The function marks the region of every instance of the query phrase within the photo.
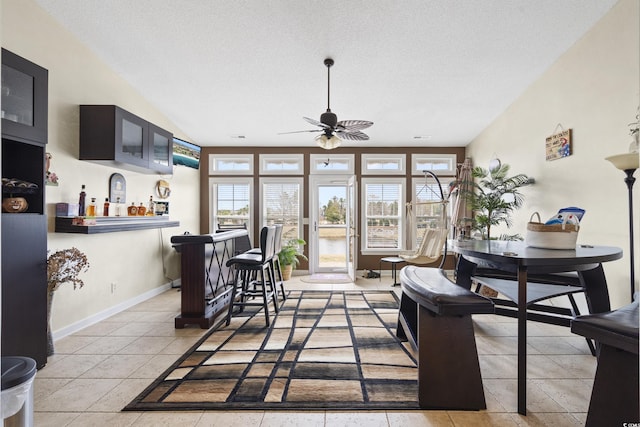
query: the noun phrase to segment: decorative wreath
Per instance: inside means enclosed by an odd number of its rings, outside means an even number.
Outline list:
[[[159,198],[164,199],[168,198],[171,192],[170,186],[168,182],[164,180],[160,180],[157,182],[156,189]]]

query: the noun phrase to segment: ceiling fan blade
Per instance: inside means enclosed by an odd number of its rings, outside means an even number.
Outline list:
[[[347,130],[351,130],[353,131],[365,129],[373,125],[373,122],[361,120],[344,120],[338,122],[336,126],[337,129],[343,128]]]
[[[324,129],[326,129],[330,128],[329,126],[319,121],[307,117],[303,117],[304,120],[313,125],[321,127]]]
[[[316,129],[312,130],[303,130],[299,131],[283,132],[278,133],[278,135],[289,134],[299,133],[316,132],[321,132],[324,130],[320,129]]]
[[[357,131],[351,131],[339,130],[339,129],[335,131],[336,136],[337,135],[341,138],[346,140],[361,141],[369,140],[369,139],[368,135],[367,135],[362,132],[355,130]]]

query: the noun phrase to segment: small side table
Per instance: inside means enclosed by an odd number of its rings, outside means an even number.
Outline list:
[[[379,263],[380,281],[381,279],[381,268],[382,262],[384,262],[391,263],[391,267],[393,282],[392,286],[396,286],[401,284],[397,282],[397,264],[406,262],[403,258],[397,257],[384,257],[382,258],[381,258]]]

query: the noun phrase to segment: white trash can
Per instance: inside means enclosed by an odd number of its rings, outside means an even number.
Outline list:
[[[12,357],[3,357],[0,359],[1,369],[1,414],[4,421],[4,427],[33,427],[33,383],[36,373],[36,361],[27,357]]]

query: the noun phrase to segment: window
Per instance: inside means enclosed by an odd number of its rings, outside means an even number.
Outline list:
[[[363,225],[362,250],[372,252],[387,252],[402,249],[403,245],[404,220],[403,222],[404,210],[405,178],[362,178],[363,192]]]
[[[337,174],[350,175],[354,174],[355,167],[354,166],[354,155],[350,154],[334,155],[324,155],[312,154],[310,157],[310,173],[315,174]]]
[[[423,171],[428,170],[436,173],[439,177],[442,175],[447,176],[454,176],[456,172],[456,154],[423,154],[415,155],[412,155],[412,175],[419,175],[423,173]]]
[[[304,166],[302,154],[260,154],[260,175],[302,175]]]
[[[412,238],[409,241],[413,248],[418,247],[422,240],[426,228],[430,226],[441,217],[443,204],[433,203],[423,203],[426,202],[437,201],[441,200],[441,194],[437,183],[434,178],[429,176],[426,180],[423,178],[414,177],[412,181],[413,184],[411,212],[411,218],[408,225],[410,227],[409,234]],[[456,179],[452,177],[443,178],[438,176],[441,183],[444,198],[447,199],[449,192],[449,184]],[[451,211],[451,205],[455,202],[449,198],[449,203],[445,204],[447,211],[447,221],[450,221]]]
[[[366,154],[362,154],[362,175],[383,175],[391,174],[400,175],[405,175],[405,164],[406,154]]]
[[[209,175],[253,175],[253,154],[222,155],[220,154],[210,154],[209,159]]]
[[[262,211],[261,223],[264,225],[283,224],[283,228],[282,241],[285,242],[290,239],[298,238],[302,238],[302,216],[303,208],[301,204],[303,199],[302,194],[303,182],[302,178],[262,178],[260,184]]]
[[[240,225],[245,224],[249,230],[249,234],[251,235],[250,227],[252,223],[251,219],[252,205],[251,207],[252,195],[252,180],[249,178],[216,178],[210,180],[211,202],[212,221],[210,225],[210,232],[214,232],[218,228],[218,224],[229,225]]]

